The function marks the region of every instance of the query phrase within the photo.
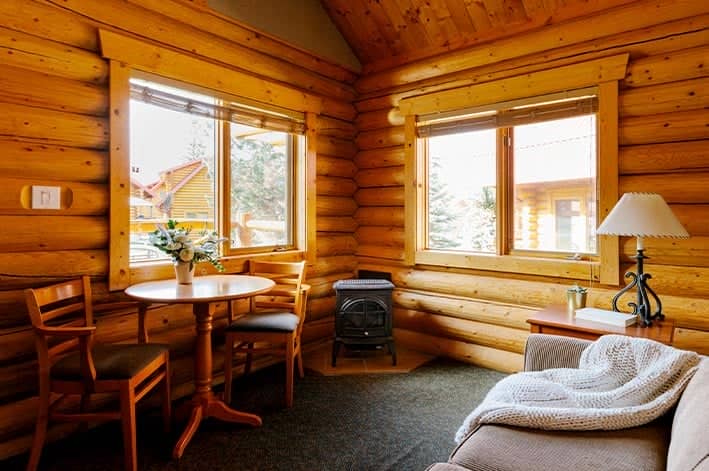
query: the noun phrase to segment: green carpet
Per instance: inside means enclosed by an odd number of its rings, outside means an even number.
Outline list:
[[[162,436],[158,417],[140,417],[138,426],[139,466],[141,470],[328,470],[424,470],[430,463],[446,460],[454,446],[453,436],[465,417],[483,398],[489,389],[505,375],[500,373],[448,360],[436,360],[408,374],[325,377],[312,375],[296,381],[295,404],[291,410],[283,409],[283,366],[271,367],[235,381],[233,407],[262,415],[263,427],[254,428],[208,420],[202,424],[179,462],[170,459],[171,448],[181,428],[179,423],[171,436]],[[122,444],[119,423],[112,423],[45,447],[40,470],[122,470]],[[0,463],[0,470],[23,469],[28,456],[22,455]]]

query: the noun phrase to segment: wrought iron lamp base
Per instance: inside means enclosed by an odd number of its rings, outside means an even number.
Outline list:
[[[640,316],[641,324],[644,327],[651,326],[654,319],[663,320],[662,305],[660,300],[656,293],[651,289],[647,282],[651,277],[651,275],[643,272],[643,260],[649,258],[643,254],[643,250],[638,248],[637,253],[634,257],[637,261],[637,273],[630,271],[625,274],[625,278],[632,278],[632,281],[617,293],[612,300],[612,307],[614,311],[621,312],[617,305],[620,297],[635,287],[637,290],[637,301],[626,303],[633,309],[630,314]],[[652,307],[648,293],[654,299],[656,306],[656,310],[652,313]]]

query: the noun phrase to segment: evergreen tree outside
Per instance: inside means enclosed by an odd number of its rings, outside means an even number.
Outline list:
[[[441,174],[441,164],[439,159],[433,156],[430,160],[429,172],[428,203],[428,242],[430,248],[439,249],[445,249],[456,248],[460,245],[456,237],[457,231],[456,223],[458,219],[458,215],[454,208],[453,202],[454,198],[447,189],[447,185],[443,180]]]

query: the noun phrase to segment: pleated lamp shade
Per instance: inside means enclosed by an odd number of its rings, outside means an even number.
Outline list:
[[[674,214],[661,195],[650,193],[625,193],[597,229],[597,234],[606,235],[632,236],[641,237],[688,238],[689,234]]]

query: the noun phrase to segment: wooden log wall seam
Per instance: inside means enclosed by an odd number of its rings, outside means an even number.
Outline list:
[[[709,121],[706,60],[709,55],[709,6],[669,0],[657,2],[636,1],[622,8],[624,14],[652,6],[657,16],[633,19],[621,28],[592,30],[589,19],[575,21],[577,32],[564,25],[515,38],[515,44],[523,43],[531,54],[526,55],[504,42],[454,53],[365,76],[356,85],[364,93],[357,103],[358,153],[354,160],[358,167],[356,201],[359,206],[356,212],[359,268],[391,273],[395,284],[395,334],[398,340],[422,351],[431,351],[504,370],[513,370],[516,360],[496,353],[483,359],[460,352],[470,347],[516,352],[530,329],[524,320],[534,311],[551,303],[564,303],[567,281],[549,278],[469,270],[403,266],[402,240],[405,205],[402,169],[404,156],[402,118],[397,106],[401,98],[505,78],[620,52],[630,53],[630,62],[619,93],[619,191],[652,191],[662,194],[693,237],[687,240],[647,239],[648,264],[645,271],[653,274],[652,285],[660,294],[667,314],[676,322],[674,346],[709,353],[709,324],[706,320],[709,285],[702,280],[707,273],[707,224],[709,220]],[[618,287],[593,284],[588,304],[607,308]],[[634,238],[621,238],[621,270],[633,269]],[[553,31],[564,31],[563,44],[553,45]],[[493,50],[502,54],[484,62],[484,52]],[[604,12],[594,18],[604,23],[614,16]],[[538,37],[549,39],[547,50],[533,40]]]
[[[166,2],[7,0],[0,3],[0,99],[0,147],[3,157],[0,161],[0,221],[6,229],[0,237],[0,339],[5,347],[0,355],[0,460],[28,449],[34,424],[36,367],[34,343],[26,311],[23,288],[48,284],[84,274],[91,274],[96,302],[124,300],[123,292],[109,292],[107,286],[109,231],[109,189],[108,64],[99,54],[97,26],[117,29],[135,38],[155,34],[149,39],[211,63],[240,62],[264,83],[284,81],[279,90],[290,90],[293,95],[317,94],[325,105],[319,119],[319,133],[315,148],[317,226],[317,257],[308,267],[307,278],[314,280],[303,335],[306,349],[332,335],[334,302],[333,281],[354,276],[356,269],[356,183],[354,107],[353,73],[277,40],[265,37],[214,13],[173,0]],[[171,344],[174,398],[192,393],[194,321],[190,308],[183,306],[156,306],[150,309],[148,320],[152,338]],[[136,314],[131,311],[96,317],[100,341],[133,341],[136,337]],[[61,186],[62,194],[61,210],[31,210],[31,185]],[[229,273],[244,272],[248,257],[236,257],[223,262]],[[266,254],[266,260],[302,260],[303,252]],[[215,317],[215,338],[225,326],[225,306],[219,303]],[[50,428],[49,437],[57,440],[74,429],[60,426]],[[215,382],[221,381],[221,350],[214,351]],[[150,277],[173,277],[171,265],[154,270]],[[265,357],[257,359],[257,367],[272,364],[275,360]],[[200,273],[213,273],[212,267],[200,267]]]

